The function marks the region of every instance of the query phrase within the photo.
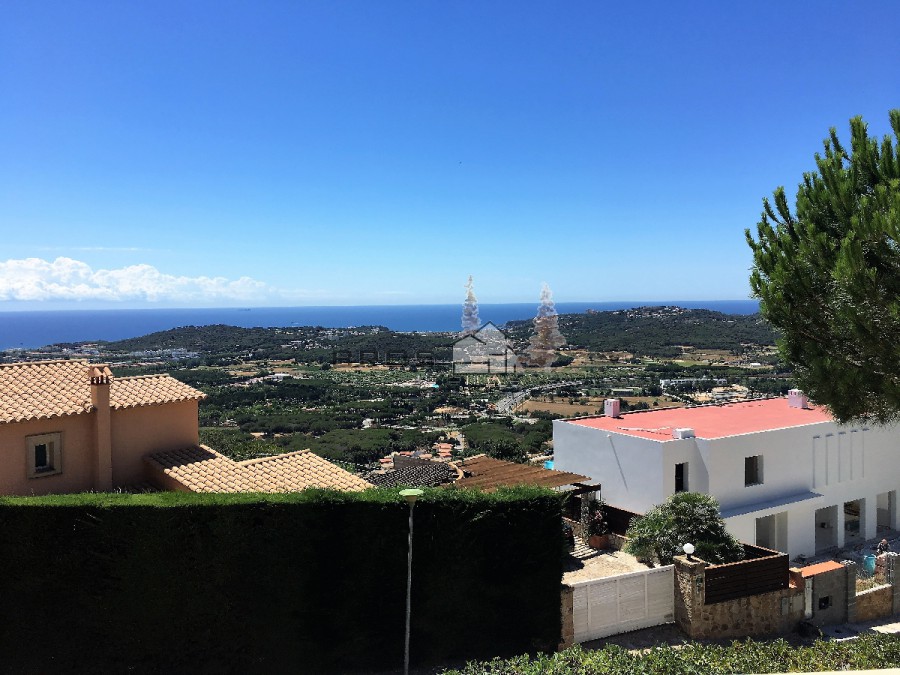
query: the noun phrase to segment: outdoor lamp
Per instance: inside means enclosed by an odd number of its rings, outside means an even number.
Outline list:
[[[693,561],[692,554],[694,553],[695,549],[694,545],[690,543],[683,544],[683,550],[687,557],[687,561]]]
[[[404,675],[408,675],[409,669],[410,619],[411,621],[411,572],[412,556],[413,534],[413,518],[414,506],[417,498],[423,495],[424,491],[420,489],[404,489],[398,493],[404,497],[409,505],[408,538],[407,592],[406,599],[406,617],[405,638],[404,661]]]
[[[409,504],[413,504],[419,496],[423,495],[424,491],[420,489],[405,489],[401,490],[399,494],[405,498]]]

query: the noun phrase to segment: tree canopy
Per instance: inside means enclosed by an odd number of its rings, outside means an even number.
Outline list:
[[[720,563],[733,562],[743,558],[743,547],[725,528],[724,522],[719,514],[719,504],[712,496],[690,492],[680,492],[670,496],[665,503],[653,507],[644,516],[634,519],[628,530],[628,542],[624,550],[640,558],[657,558],[662,565],[672,564],[674,556],[681,554],[683,545],[690,542],[694,545],[697,556],[709,563]]]
[[[864,420],[886,423],[900,419],[900,108],[889,112],[894,141],[888,134],[880,141],[868,135],[866,123],[859,116],[850,120],[851,138],[848,152],[833,127],[824,143],[824,155],[815,154],[817,170],[803,174],[792,213],[783,186],[774,191],[774,204],[766,200],[755,240],[748,229],[745,236],[755,259],[749,280],[755,295],[760,298],[762,314],[782,332],[778,345],[784,359],[793,365],[796,381],[814,401],[825,404],[839,421]]]

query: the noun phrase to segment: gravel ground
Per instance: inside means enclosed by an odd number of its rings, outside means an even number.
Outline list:
[[[576,557],[570,556],[566,561],[564,569],[563,583],[569,583],[612,576],[627,573],[647,570],[648,566],[637,561],[635,557],[622,551],[606,550],[600,550],[583,557]]]

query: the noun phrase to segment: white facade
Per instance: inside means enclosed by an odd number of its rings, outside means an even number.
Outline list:
[[[602,485],[602,498],[611,505],[642,513],[676,492],[676,480],[682,481],[682,489],[710,494],[719,501],[727,527],[739,540],[785,551],[792,557],[875,538],[879,526],[897,529],[900,482],[900,430],[896,427],[842,426],[826,418],[819,410],[816,418],[802,416],[810,410],[774,411],[783,417],[778,427],[746,430],[750,427],[771,426],[771,419],[757,424],[753,417],[757,412],[771,416],[773,406],[789,406],[785,398],[753,403],[631,414],[620,417],[554,421],[554,468],[581,474]],[[727,433],[731,416],[737,433]]]

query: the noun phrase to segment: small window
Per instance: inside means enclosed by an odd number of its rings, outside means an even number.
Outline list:
[[[763,483],[762,464],[762,456],[745,457],[745,486],[757,485]]]
[[[831,607],[831,600],[830,596],[820,597],[818,603],[818,610],[825,610]]]
[[[26,437],[28,472],[28,477],[34,478],[57,474],[61,472],[61,433],[53,433]]]
[[[688,490],[688,462],[683,463],[677,463],[675,466],[675,492],[684,492]]]

